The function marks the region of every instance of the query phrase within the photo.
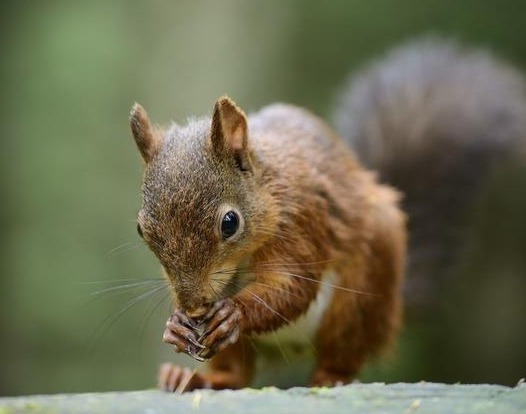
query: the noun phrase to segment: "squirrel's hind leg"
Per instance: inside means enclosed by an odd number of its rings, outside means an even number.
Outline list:
[[[376,355],[384,348],[390,345],[396,337],[400,327],[402,314],[401,282],[403,277],[405,253],[405,229],[403,216],[396,208],[378,209],[374,210],[370,237],[365,241],[363,246],[353,249],[348,261],[339,265],[335,270],[339,277],[334,288],[331,302],[324,314],[316,338],[316,347],[318,354],[317,364],[311,379],[311,385],[334,385],[350,382],[357,374],[368,357]]]
[[[365,361],[366,353],[365,334],[360,315],[360,298],[355,297],[357,294],[342,290],[335,289],[329,306],[324,313],[321,324],[316,336],[315,344],[317,352],[317,361],[309,383],[312,386],[334,386],[349,383],[357,374]]]
[[[173,392],[185,392],[203,388],[216,389],[238,389],[248,386],[253,376],[255,364],[255,358],[254,351],[251,344],[244,338],[240,338],[237,342],[216,354],[209,362],[208,372],[204,373],[197,372],[190,369],[181,367],[177,365],[168,363],[161,365],[159,376],[159,387],[163,390]]]
[[[310,386],[334,386],[349,383],[356,377],[368,357],[375,355],[391,341],[398,330],[400,313],[398,299],[393,296],[389,298],[384,296],[385,292],[379,294],[359,293],[335,289],[331,303],[323,316],[322,322],[316,337],[317,361],[310,382]]]

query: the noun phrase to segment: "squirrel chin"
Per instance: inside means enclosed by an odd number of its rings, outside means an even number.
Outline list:
[[[186,311],[186,315],[192,319],[198,319],[205,315],[207,312],[209,308],[205,306],[201,306],[195,309],[189,310]]]

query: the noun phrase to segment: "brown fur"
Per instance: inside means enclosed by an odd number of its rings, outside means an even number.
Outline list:
[[[287,105],[273,105],[248,118],[229,98],[221,98],[216,104],[212,121],[197,121],[182,129],[175,126],[165,132],[163,145],[153,140],[150,147],[144,138],[155,136],[148,132],[149,120],[139,130],[131,128],[146,163],[143,206],[139,214],[139,221],[145,240],[163,264],[168,281],[174,293],[178,315],[165,336],[166,340],[192,356],[212,358],[210,375],[197,374],[185,388],[237,388],[248,385],[253,373],[254,353],[244,338],[275,330],[294,321],[310,308],[328,271],[337,273],[332,299],[324,314],[315,339],[318,359],[311,384],[333,384],[350,381],[358,372],[365,360],[391,342],[399,329],[401,310],[400,286],[404,268],[405,244],[405,220],[397,205],[398,195],[392,190],[377,183],[373,174],[365,171],[337,135],[318,118],[304,110]],[[232,240],[222,240],[218,230],[224,204],[240,211],[244,219],[244,229]],[[161,379],[164,388],[176,389],[183,377],[178,367],[165,367]],[[206,324],[206,333],[198,337],[189,325],[214,305],[220,303]],[[187,335],[207,348],[202,351],[186,339]]]
[[[365,360],[393,342],[400,327],[402,310],[400,288],[405,266],[406,248],[405,216],[399,210],[397,192],[378,183],[374,175],[363,168],[340,138],[319,118],[300,108],[274,104],[249,117],[227,97],[217,100],[211,119],[193,120],[185,128],[174,125],[161,133],[153,128],[143,108],[135,105],[131,118],[132,131],[145,163],[143,203],[138,219],[145,240],[162,263],[176,304],[164,334],[165,341],[199,360],[211,358],[210,373],[192,376],[190,371],[171,365],[164,365],[159,379],[163,389],[236,388],[249,384],[254,368],[255,353],[249,342],[271,332],[276,335],[305,321],[318,322],[313,340],[317,359],[310,384],[343,384],[356,376]],[[366,166],[378,172],[380,179],[404,191],[404,209],[410,213],[411,239],[409,273],[421,283],[410,285],[408,297],[440,297],[432,286],[445,274],[457,251],[466,216],[481,187],[501,161],[524,156],[526,105],[524,76],[486,52],[465,50],[454,43],[431,38],[401,46],[353,78],[339,105],[338,128]],[[240,214],[240,228],[231,239],[222,237],[221,220],[229,210]],[[321,317],[310,319],[321,303],[324,307]]]

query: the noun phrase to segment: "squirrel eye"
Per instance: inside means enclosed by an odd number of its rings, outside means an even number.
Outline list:
[[[137,232],[141,238],[143,238],[143,234],[142,229],[139,223],[137,223]]]
[[[223,216],[221,224],[221,233],[224,240],[228,240],[230,238],[235,235],[239,228],[240,220],[239,215],[233,210],[229,211]]]

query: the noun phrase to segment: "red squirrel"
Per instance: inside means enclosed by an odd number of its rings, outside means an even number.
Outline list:
[[[377,175],[359,162],[351,147],[355,148],[369,168],[377,169],[382,179],[409,191],[407,205],[409,213],[415,196],[421,201],[437,182],[421,182],[414,158],[429,162],[418,166],[424,170],[439,165],[433,157],[447,154],[447,149],[487,132],[488,148],[508,148],[508,135],[476,129],[491,122],[480,117],[489,115],[492,105],[484,107],[486,101],[498,102],[498,92],[481,94],[469,73],[487,73],[490,81],[506,97],[517,75],[499,67],[480,69],[450,44],[408,45],[359,76],[342,102],[343,129],[352,136],[350,145],[320,118],[302,108],[281,104],[270,105],[248,116],[227,96],[217,99],[211,117],[190,121],[185,127],[174,124],[164,129],[152,125],[145,110],[137,103],[130,114],[131,129],[144,163],[143,202],[138,215],[138,232],[160,261],[176,307],[166,324],[163,340],[200,361],[209,360],[209,372],[197,373],[172,364],[162,365],[159,384],[166,390],[206,388],[240,388],[249,385],[254,373],[256,352],[252,342],[270,333],[278,335],[301,324],[310,328],[303,332],[305,345],[314,347],[316,360],[309,384],[314,386],[344,384],[356,377],[364,363],[394,342],[402,322],[402,285],[405,269],[407,237],[406,217],[400,207],[400,192],[378,180]],[[403,182],[415,182],[416,191]]]

